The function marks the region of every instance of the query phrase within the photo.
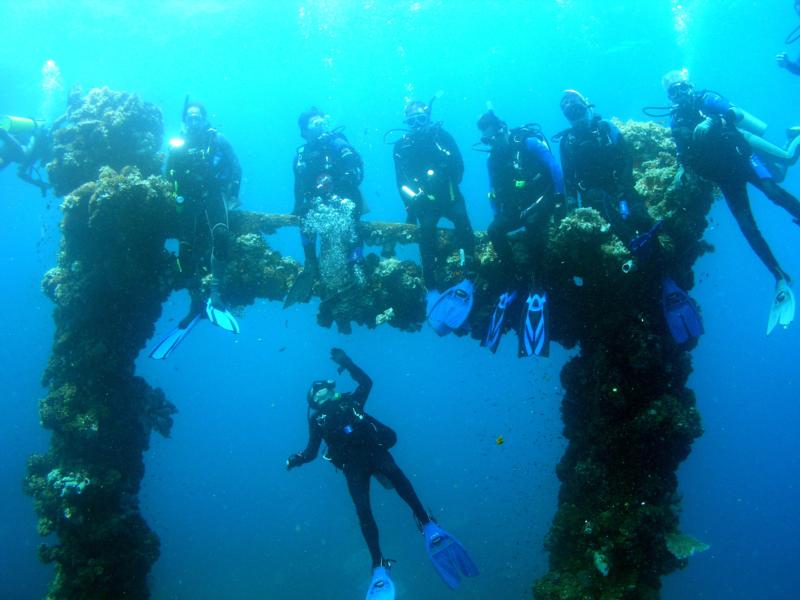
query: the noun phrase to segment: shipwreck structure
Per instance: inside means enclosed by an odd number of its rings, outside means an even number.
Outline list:
[[[53,433],[48,452],[30,457],[24,488],[34,499],[39,532],[57,539],[40,547],[40,558],[56,567],[48,598],[148,598],[147,574],[159,555],[159,540],[140,514],[138,496],[151,431],[168,437],[175,408],[162,393],[134,374],[134,361],[152,332],[168,294],[185,284],[165,243],[178,230],[174,193],[160,174],[163,125],[160,110],[131,94],[95,89],[72,102],[66,124],[54,133],[54,158],[47,168],[56,191],[64,196],[61,246],[57,266],[46,274],[42,288],[55,305],[55,339],[44,377],[49,392],[40,402],[41,424]],[[693,286],[692,264],[709,247],[701,240],[713,195],[710,188],[688,178],[676,178],[675,151],[667,130],[650,122],[619,124],[634,150],[637,190],[645,197],[652,218],[664,220],[657,239],[659,251],[646,261],[635,259],[596,210],[579,208],[550,229],[544,254],[536,257],[537,279],[548,292],[552,340],[580,352],[562,368],[562,412],[567,449],[556,470],[561,483],[558,508],[545,543],[550,555],[550,570],[532,586],[537,599],[658,599],[661,577],[686,564],[688,539],[680,534],[676,470],[702,431],[693,393],[686,385],[691,370],[690,345],[678,346],[669,335],[661,309],[661,281],[668,275],[686,290]],[[318,324],[348,332],[353,323],[369,328],[382,323],[408,331],[419,330],[426,319],[420,265],[394,257],[395,245],[416,242],[416,227],[391,223],[363,223],[363,238],[370,251],[363,265],[364,282],[355,290],[327,290],[319,284]],[[258,298],[282,300],[300,271],[298,262],[271,249],[267,237],[279,228],[299,225],[293,216],[235,212],[230,223],[235,240],[223,287],[227,304],[244,307]],[[476,232],[478,257],[475,305],[469,320],[472,332],[484,332],[501,285],[494,254],[484,234]],[[457,283],[459,260],[449,236],[442,230],[439,281]],[[519,261],[530,260],[522,243],[513,244]]]

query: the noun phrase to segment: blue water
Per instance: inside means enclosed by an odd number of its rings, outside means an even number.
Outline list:
[[[686,66],[699,85],[717,90],[771,124],[767,137],[780,143],[784,128],[800,121],[796,106],[800,80],[775,66],[774,56],[797,19],[789,2],[663,0],[603,2],[589,0],[361,2],[327,1],[3,2],[4,52],[0,53],[0,114],[34,114],[63,107],[63,91],[48,95],[42,86],[41,65],[55,59],[66,87],[78,83],[136,92],[163,109],[167,135],[179,131],[181,104],[187,91],[207,103],[213,123],[232,140],[245,169],[241,200],[248,209],[287,213],[291,205],[291,158],[299,140],[295,117],[311,103],[321,106],[342,126],[367,163],[363,189],[375,219],[399,220],[390,149],[380,141],[384,130],[400,125],[404,100],[445,92],[433,109],[462,146],[466,163],[464,189],[474,226],[484,230],[490,219],[484,157],[467,149],[478,138],[474,123],[488,99],[510,123],[538,120],[549,134],[566,127],[557,106],[561,90],[576,87],[589,96],[603,115],[642,119],[641,106],[665,102],[659,80],[666,70]],[[399,432],[395,455],[427,505],[472,551],[483,573],[457,593],[461,598],[530,598],[530,584],[547,569],[542,542],[555,509],[558,484],[553,470],[564,448],[559,417],[559,371],[568,354],[556,350],[549,360],[516,360],[511,339],[493,356],[466,339],[438,338],[428,329],[413,335],[385,328],[345,336],[315,326],[313,305],[282,310],[277,302],[249,306],[236,339],[203,323],[167,363],[139,360],[138,371],[180,408],[171,439],[153,438],[141,495],[143,512],[162,540],[162,555],[152,574],[153,598],[321,598],[334,600],[364,597],[370,563],[342,477],[321,460],[286,474],[284,458],[305,444],[305,393],[309,380],[336,375],[327,349],[342,345],[376,380],[368,409]],[[683,529],[713,545],[684,570],[665,579],[664,599],[800,598],[795,562],[800,555],[798,359],[800,324],[764,337],[773,281],[749,249],[723,204],[716,203],[706,237],[718,250],[698,261],[695,295],[704,308],[706,334],[693,354],[696,371],[691,379],[706,432],[678,474],[684,499]],[[54,260],[59,239],[57,202],[47,203],[8,170],[0,174],[0,277],[2,285],[0,465],[0,597],[19,599],[42,597],[52,571],[36,561],[37,536],[31,500],[20,492],[26,456],[47,447],[48,434],[38,427],[37,399],[45,394],[39,383],[52,338],[51,306],[37,285]],[[446,593],[427,562],[408,510],[395,495],[373,486],[373,501],[386,555],[399,560],[393,572],[400,599],[430,600]],[[785,269],[799,278],[798,229],[783,212],[752,191],[755,215]],[[185,309],[185,296],[174,296],[156,330],[164,333]],[[277,247],[297,255],[295,233],[276,237]],[[785,186],[800,194],[800,177],[792,172]]]

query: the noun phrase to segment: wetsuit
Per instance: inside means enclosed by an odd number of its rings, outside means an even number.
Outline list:
[[[594,208],[608,221],[614,232],[628,245],[638,231],[650,227],[652,223],[642,199],[635,190],[632,166],[632,154],[620,130],[612,123],[597,116],[587,121],[581,121],[560,135],[560,154],[567,195],[571,198],[580,200],[581,206]]]
[[[293,170],[295,179],[294,190],[294,206],[293,213],[301,218],[305,217],[319,199],[328,200],[334,197],[351,200],[355,205],[353,216],[356,222],[364,211],[364,202],[359,186],[363,179],[363,160],[341,132],[324,133],[318,138],[300,147],[294,159]],[[316,253],[316,232],[302,228],[301,239],[305,256],[306,267],[314,268],[317,262]]]
[[[783,62],[781,66],[791,73],[795,75],[800,75],[800,58],[794,61],[789,60],[791,59],[786,58],[785,62]]]
[[[0,129],[0,141],[2,141],[0,148],[0,171],[12,163],[21,163],[25,158],[25,152],[24,148],[14,136],[4,129]]]
[[[464,198],[459,188],[463,176],[464,166],[462,157],[453,137],[437,124],[418,132],[409,133],[396,142],[394,150],[397,189],[407,209],[407,222],[420,224],[420,251],[425,285],[430,290],[436,289],[435,271],[437,250],[436,243],[436,227],[442,216],[454,224],[456,245],[464,251],[467,271],[471,269],[475,246],[473,230],[467,212]]]
[[[356,391],[341,394],[338,398],[327,402],[317,409],[310,409],[308,418],[309,440],[305,450],[290,457],[288,467],[292,468],[314,460],[323,440],[328,445],[326,456],[346,477],[349,492],[354,503],[362,532],[370,552],[373,567],[379,566],[383,558],[379,543],[379,533],[371,508],[369,492],[370,478],[374,476],[387,480],[412,510],[416,519],[423,525],[430,520],[406,475],[400,469],[389,452],[397,439],[394,431],[363,411],[372,386],[371,378],[348,358],[342,365],[358,384]]]
[[[702,176],[718,185],[730,210],[751,247],[776,279],[787,278],[758,228],[752,213],[747,188],[748,182],[762,191],[770,200],[790,213],[796,221],[800,218],[800,201],[777,184],[764,164],[752,151],[751,147],[736,127],[731,103],[721,96],[713,92],[699,91],[683,99],[673,111],[671,123],[672,134],[675,141],[680,162]]]
[[[533,256],[539,254],[537,250],[546,239],[545,230],[553,215],[557,196],[563,200],[564,184],[562,172],[539,129],[518,128],[509,132],[509,143],[498,143],[492,146],[487,163],[491,189],[490,196],[494,217],[488,229],[488,234],[503,269],[516,277],[511,245],[507,237],[508,233],[524,227],[533,249]]]
[[[213,273],[216,262],[223,263],[228,260],[230,252],[230,239],[228,215],[229,206],[233,206],[237,203],[241,178],[241,168],[230,142],[214,129],[210,129],[197,136],[186,136],[172,141],[166,168],[166,175],[174,185],[176,194],[183,199],[179,224],[180,256],[182,267],[188,276],[193,277],[201,261],[206,259],[206,250],[201,250],[210,240],[211,246],[211,268]]]
[[[23,145],[15,136],[0,128],[0,140],[3,144],[0,148],[0,171],[12,163],[18,163],[17,176],[23,180],[39,188],[44,196],[50,185],[40,175],[36,163],[43,165],[50,159],[52,146],[50,128],[37,126],[34,132],[30,135],[27,144]]]

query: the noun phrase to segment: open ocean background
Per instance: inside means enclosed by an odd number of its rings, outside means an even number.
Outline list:
[[[800,46],[785,48],[784,36],[799,23],[789,0],[714,0],[344,1],[87,1],[1,1],[0,113],[54,118],[64,110],[65,92],[74,83],[134,92],[164,110],[165,140],[178,132],[185,93],[206,103],[212,123],[232,141],[244,168],[243,208],[288,213],[292,203],[291,159],[299,143],[296,115],[314,103],[331,114],[366,160],[363,188],[374,220],[401,220],[404,215],[394,185],[391,149],[381,142],[385,130],[401,126],[405,99],[427,99],[443,90],[432,111],[458,141],[467,163],[463,192],[476,230],[490,223],[485,156],[468,149],[479,137],[474,123],[490,99],[501,117],[514,125],[538,120],[549,136],[568,126],[557,107],[563,89],[579,88],[605,117],[644,119],[641,106],[666,103],[659,79],[668,70],[686,66],[697,86],[715,89],[771,125],[766,137],[782,145],[786,126],[799,124],[800,79],[776,67],[774,55],[785,49],[796,59]],[[162,554],[150,577],[154,600],[240,598],[353,600],[365,596],[370,561],[342,475],[321,460],[287,474],[283,461],[307,442],[305,393],[310,380],[335,376],[328,348],[341,345],[376,381],[367,410],[397,430],[400,440],[393,453],[427,506],[470,550],[483,573],[451,595],[430,567],[409,510],[396,496],[373,484],[373,502],[386,555],[398,561],[392,573],[400,599],[530,599],[530,586],[548,567],[542,543],[555,510],[558,485],[554,470],[562,452],[559,371],[569,354],[557,347],[548,360],[517,360],[512,333],[494,356],[466,338],[438,338],[428,327],[413,335],[383,327],[346,336],[316,326],[314,304],[282,310],[279,303],[261,302],[246,309],[237,338],[202,322],[168,362],[139,359],[138,372],[179,407],[171,439],[153,438],[141,494],[143,514],[160,537]],[[717,249],[696,264],[697,286],[692,292],[704,309],[706,333],[693,353],[695,371],[689,383],[696,392],[705,430],[679,473],[684,502],[682,529],[711,544],[687,569],[664,579],[664,599],[795,599],[800,597],[799,438],[800,323],[764,336],[774,281],[749,248],[721,200],[715,204],[706,237]],[[43,597],[52,570],[38,562],[33,502],[20,491],[26,457],[47,447],[48,435],[38,424],[37,403],[53,333],[52,306],[38,288],[43,273],[54,264],[59,240],[59,202],[16,180],[13,167],[0,173],[0,315],[0,441],[0,598],[23,600]],[[788,215],[751,189],[756,219],[786,271],[800,279],[800,231]],[[185,312],[187,297],[178,293],[167,303],[156,333],[162,336]],[[64,90],[44,89],[41,68],[51,58],[61,68]],[[301,256],[296,229],[271,239],[281,251]],[[800,176],[794,170],[784,185],[800,195]]]

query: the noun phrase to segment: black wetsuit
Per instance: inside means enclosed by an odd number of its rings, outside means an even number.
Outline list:
[[[567,196],[574,199],[580,198],[581,206],[594,208],[607,220],[616,235],[627,245],[638,232],[653,225],[642,199],[635,190],[632,166],[632,155],[624,136],[614,124],[595,115],[591,120],[578,123],[561,134],[560,152]]]
[[[795,75],[800,75],[800,58],[794,61],[792,61],[787,58],[787,59],[783,66],[786,70]]]
[[[463,176],[464,166],[461,154],[453,138],[439,124],[428,127],[424,131],[408,133],[395,143],[394,154],[397,187],[407,211],[407,222],[420,224],[420,252],[425,284],[429,290],[436,289],[435,267],[437,254],[436,239],[436,227],[442,216],[454,224],[456,245],[464,251],[467,271],[471,268],[475,246],[473,230],[466,210],[465,200],[459,188]],[[413,199],[407,190],[416,195]]]
[[[364,202],[359,186],[363,179],[363,160],[341,132],[325,133],[317,139],[309,142],[299,148],[294,159],[293,170],[295,179],[294,190],[294,214],[302,218],[306,216],[318,199],[326,200],[335,196],[342,199],[349,199],[355,203],[354,219],[358,220],[364,211]],[[316,265],[316,233],[301,229],[301,239],[304,251],[306,267]]]
[[[237,202],[241,178],[241,168],[230,142],[212,128],[197,136],[188,135],[172,141],[166,168],[167,177],[174,183],[176,195],[183,198],[179,223],[180,258],[182,267],[187,276],[194,277],[199,266],[208,256],[207,244],[211,242],[211,260],[227,261],[230,253],[230,238],[228,216],[229,207]]]
[[[369,550],[374,567],[380,565],[383,557],[379,546],[379,533],[370,505],[369,486],[371,477],[376,476],[388,480],[403,500],[409,505],[418,521],[423,525],[430,520],[406,475],[398,467],[389,451],[396,441],[396,432],[363,411],[372,386],[372,379],[349,359],[343,366],[359,385],[354,392],[341,394],[340,398],[326,402],[319,410],[309,409],[309,439],[306,449],[290,458],[290,466],[294,467],[315,460],[323,440],[328,445],[326,456],[346,477],[348,488],[356,509],[361,529]]]
[[[51,157],[52,144],[50,128],[37,126],[34,132],[30,135],[27,144],[23,145],[15,136],[4,130],[0,129],[0,141],[2,145],[0,149],[0,171],[12,163],[18,163],[17,175],[23,180],[38,187],[44,196],[50,186],[39,174],[37,164],[44,166]]]
[[[735,117],[731,112],[731,104],[721,96],[712,92],[700,91],[685,99],[673,110],[671,128],[680,162],[701,176],[718,185],[730,210],[751,247],[776,279],[787,278],[757,226],[753,215],[747,190],[747,183],[752,184],[762,191],[771,201],[785,209],[797,221],[800,217],[800,201],[776,183],[767,169],[735,126]]]
[[[487,164],[491,188],[490,195],[494,216],[487,233],[499,258],[502,269],[515,279],[519,277],[515,267],[511,245],[507,237],[508,233],[524,227],[534,256],[538,255],[541,247],[546,241],[546,229],[554,213],[557,195],[564,195],[563,175],[539,129],[518,128],[509,132],[508,143],[496,143],[491,149]]]

